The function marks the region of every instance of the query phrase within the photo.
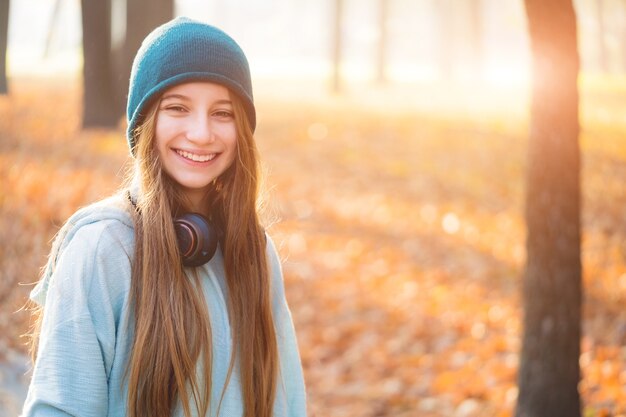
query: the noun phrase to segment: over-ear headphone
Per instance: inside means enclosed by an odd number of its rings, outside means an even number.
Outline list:
[[[175,230],[179,249],[180,250],[183,266],[194,267],[200,266],[210,261],[214,255],[216,251],[218,243],[218,234],[205,217],[197,213],[187,213],[173,220]]]
[[[216,252],[219,240],[219,236],[216,230],[205,217],[197,213],[187,213],[173,219],[174,228],[183,265],[187,267],[198,267],[210,261]],[[139,210],[129,191],[127,195],[130,202],[137,212]]]

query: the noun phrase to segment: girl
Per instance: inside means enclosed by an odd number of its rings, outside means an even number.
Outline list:
[[[136,162],[131,185],[117,195],[82,209],[70,218],[58,234],[42,279],[30,295],[41,307],[39,330],[33,336],[34,370],[23,412],[23,416],[234,416],[257,417],[306,415],[304,383],[293,325],[284,294],[280,265],[274,246],[259,223],[256,207],[257,187],[257,156],[253,133],[256,123],[248,63],[241,49],[227,34],[211,26],[185,18],[178,18],[156,29],[145,39],[133,62],[127,106],[128,126],[126,137]]]

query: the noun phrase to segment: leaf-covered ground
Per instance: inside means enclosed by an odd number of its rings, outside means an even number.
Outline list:
[[[525,253],[523,210],[527,123],[524,95],[510,97],[469,89],[442,93],[443,88],[354,90],[346,97],[328,97],[318,93],[291,93],[282,83],[257,88],[259,123],[257,138],[266,170],[266,220],[283,257],[287,294],[298,335],[312,416],[482,416],[511,416],[517,394],[515,381],[521,333],[520,287]],[[78,207],[105,196],[117,188],[130,163],[122,129],[79,131],[81,90],[73,79],[41,80],[13,79],[11,96],[0,96],[0,361],[24,350],[22,335],[28,328],[28,314],[19,311],[48,254],[50,240],[63,221]],[[581,104],[582,126],[584,216],[583,257],[586,292],[581,385],[586,417],[626,415],[626,169],[626,89],[623,80],[585,81]]]

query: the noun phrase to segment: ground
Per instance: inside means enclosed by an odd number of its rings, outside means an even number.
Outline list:
[[[268,82],[257,85],[258,128],[256,135],[265,169],[265,221],[283,259],[287,295],[296,329],[305,373],[310,416],[419,416],[498,417],[511,415],[517,395],[516,380],[521,334],[521,282],[525,253],[525,232],[523,214],[527,125],[527,97],[518,90],[480,90],[473,86],[402,86],[352,89],[343,96],[327,96],[314,88]],[[19,380],[9,376],[23,372],[28,313],[21,309],[46,257],[52,237],[64,220],[78,207],[105,196],[117,189],[131,164],[121,125],[118,129],[80,131],[80,84],[70,78],[53,80],[13,79],[9,96],[0,97],[0,356],[4,376],[0,381],[0,403],[23,395]],[[583,159],[583,252],[585,296],[581,365],[584,377],[580,385],[586,416],[626,415],[626,310],[626,186],[626,83],[622,80],[590,79],[582,81],[581,140]]]

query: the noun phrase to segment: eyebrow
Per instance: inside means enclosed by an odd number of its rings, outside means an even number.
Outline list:
[[[184,101],[188,101],[192,100],[188,97],[184,95],[180,94],[166,94],[168,95],[164,95],[161,99],[161,101],[164,101],[170,99],[179,99]],[[222,99],[217,101],[213,104],[219,104],[217,105],[223,104],[227,104],[232,105],[232,101],[227,99]]]
[[[162,97],[161,100],[174,99],[188,100],[190,99],[186,96],[179,94],[167,94]]]

